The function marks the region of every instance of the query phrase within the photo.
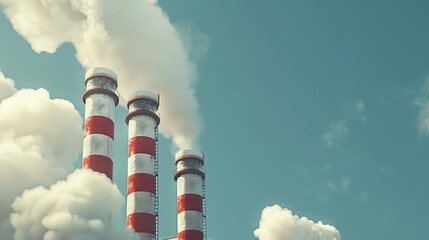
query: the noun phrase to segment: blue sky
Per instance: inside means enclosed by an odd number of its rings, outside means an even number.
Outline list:
[[[204,130],[201,136],[201,143],[206,156],[208,219],[208,234],[215,239],[255,239],[253,231],[257,228],[262,209],[269,205],[278,204],[298,214],[336,226],[341,232],[343,239],[353,240],[406,239],[424,239],[427,234],[423,226],[429,223],[427,219],[429,196],[427,185],[429,181],[427,157],[429,153],[429,138],[424,130],[419,129],[419,115],[422,107],[415,103],[423,94],[422,89],[429,75],[429,52],[428,3],[424,1],[336,1],[266,1],[244,0],[230,1],[160,0],[160,4],[175,25],[191,25],[194,30],[209,37],[209,50],[197,59],[199,80],[196,84],[196,94],[204,120]],[[15,32],[4,15],[0,15],[0,68],[5,75],[14,79],[18,88],[47,88],[53,97],[71,101],[83,116],[84,108],[81,97],[84,90],[83,77],[85,71],[76,60],[74,47],[66,43],[54,54],[35,54],[25,40]],[[174,235],[176,227],[175,184],[172,178],[174,166],[170,140],[162,139],[160,143],[160,226],[161,236]],[[125,109],[118,107],[116,116],[115,159],[114,180],[124,193],[126,186],[126,148],[127,130],[124,121]]]

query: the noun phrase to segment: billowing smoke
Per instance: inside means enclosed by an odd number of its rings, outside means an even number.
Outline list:
[[[117,72],[119,76],[119,91],[124,100],[134,91],[140,89],[151,89],[157,91],[161,94],[161,104],[160,113],[162,117],[160,130],[167,138],[172,137],[174,144],[179,148],[187,148],[195,145],[201,129],[201,122],[193,84],[197,78],[196,67],[189,55],[191,51],[181,39],[179,31],[173,26],[166,15],[154,0],[19,0],[0,0],[6,14],[13,26],[31,45],[34,51],[53,53],[61,44],[69,42],[73,44],[76,50],[76,57],[84,67],[103,66],[110,68]]]
[[[82,146],[82,119],[71,103],[60,99],[51,99],[48,92],[43,89],[34,90],[30,89],[15,90],[13,81],[0,73],[0,190],[1,194],[0,209],[0,235],[3,240],[40,239],[52,240],[61,239],[67,240],[76,239],[110,239],[99,233],[106,229],[107,213],[116,213],[124,201],[117,188],[107,177],[81,170],[74,172],[65,180],[50,186],[56,182],[67,177],[74,169],[73,164],[76,160]],[[125,234],[116,236],[112,234],[117,239],[125,239]],[[110,201],[101,201],[102,197]]]
[[[262,240],[341,240],[341,236],[338,230],[332,226],[324,224],[320,221],[316,223],[304,217],[300,217],[293,215],[291,211],[287,209],[284,209],[277,205],[266,207],[263,211],[259,224],[259,228],[254,231],[255,236]]]

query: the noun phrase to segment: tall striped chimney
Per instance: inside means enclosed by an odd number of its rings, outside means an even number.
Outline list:
[[[189,149],[187,150],[183,150],[178,152],[175,157],[175,162],[177,169],[174,175],[174,179],[177,183],[177,192],[178,232],[177,240],[203,240],[205,231],[203,222],[204,218],[203,211],[204,213],[204,187],[205,173],[203,169],[204,163],[204,155],[198,151]]]
[[[157,219],[158,215],[157,198],[157,165],[157,127],[160,121],[159,117],[156,112],[159,106],[159,94],[154,92],[145,90],[140,90],[131,95],[128,101],[128,113],[126,117],[126,122],[129,127],[128,152],[128,182],[127,205],[127,228],[133,229],[139,236],[139,240],[152,240],[157,238],[158,232]]]
[[[119,100],[119,96],[116,90],[117,86],[117,76],[112,70],[102,67],[96,67],[86,71],[85,80],[86,90],[82,97],[85,104],[85,120],[83,146],[83,154],[82,167],[86,169],[90,169],[104,174],[112,180],[113,175],[113,152],[114,130],[114,124],[115,108],[118,104]]]

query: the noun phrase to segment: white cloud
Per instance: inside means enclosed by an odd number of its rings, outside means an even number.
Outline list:
[[[64,177],[73,169],[73,163],[81,149],[82,129],[82,119],[71,103],[60,99],[50,99],[48,91],[42,89],[36,90],[26,89],[17,91],[13,86],[13,81],[4,77],[0,73],[0,86],[10,86],[2,89],[3,96],[10,96],[0,101],[0,166],[0,192],[2,192],[2,200],[0,206],[0,235],[5,236],[11,232],[11,228],[8,218],[12,211],[11,204],[15,198],[25,189],[41,185],[47,186]]]
[[[426,105],[422,105],[421,108],[419,115],[419,129],[420,131],[425,133],[429,133],[429,104],[424,104]]]
[[[327,146],[330,148],[337,146],[344,141],[346,134],[347,136],[348,130],[344,122],[340,121],[330,126],[328,131],[324,134],[322,138]]]
[[[429,79],[427,80],[426,80],[423,86],[418,95],[417,99],[415,100],[415,104],[419,106],[420,110],[418,118],[418,124],[420,132],[429,134]]]
[[[66,180],[57,182],[48,189],[44,187],[38,187],[30,190],[26,190],[21,196],[17,198],[13,204],[14,213],[11,216],[11,222],[15,230],[14,236],[14,240],[42,239],[51,240],[80,240],[84,239],[105,240],[109,240],[132,239],[132,235],[129,235],[123,232],[115,232],[110,229],[110,221],[119,215],[119,211],[124,202],[124,198],[117,187],[104,175],[99,173],[95,173],[90,170],[77,170],[69,175]]]
[[[351,179],[347,177],[343,177],[336,181],[329,181],[327,184],[328,189],[332,191],[339,191],[346,192],[350,191],[351,187]]]
[[[0,101],[10,96],[17,91],[15,87],[14,88],[14,84],[13,80],[10,79],[5,77],[3,73],[0,70]]]
[[[0,190],[2,194],[2,200],[0,206],[0,235],[5,236],[11,232],[11,228],[8,218],[12,211],[11,204],[16,196],[20,194],[24,189],[42,185],[48,185],[54,182],[59,178],[64,177],[73,169],[73,165],[81,146],[81,127],[82,121],[80,116],[71,103],[63,100],[51,100],[47,91],[42,89],[36,90],[27,89],[18,91],[13,87],[13,80],[4,77],[0,72],[0,90],[4,97],[9,96],[0,102],[0,165]]]
[[[344,116],[337,122],[330,125],[328,130],[322,135],[322,139],[327,147],[331,148],[340,146],[342,142],[346,139],[346,137],[349,132],[348,125],[354,121],[359,120],[362,122],[366,122],[367,120],[365,113],[366,109],[364,102],[359,99],[358,100],[344,105],[343,114]]]
[[[125,3],[120,0],[82,0],[78,1],[72,0],[57,1],[49,0],[0,0],[6,14],[13,26],[31,45],[34,51],[53,53],[62,43],[69,42],[73,44],[77,52],[76,57],[84,67],[103,66],[108,67],[119,73],[119,91],[122,97],[126,99],[135,90],[143,88],[158,91],[161,96],[161,102],[160,113],[162,117],[160,131],[164,136],[172,138],[175,145],[180,148],[195,146],[202,127],[202,123],[195,94],[194,84],[197,78],[196,64],[191,59],[195,52],[186,47],[198,46],[197,52],[204,51],[206,44],[199,44],[198,38],[192,42],[185,36],[192,36],[188,29],[183,32],[173,26],[168,17],[159,6],[152,1],[130,0]],[[207,42],[205,38],[200,38],[202,42]]]
[[[365,113],[366,109],[365,105],[363,101],[359,99],[353,104],[352,108],[354,109],[354,113],[352,117],[358,118],[359,119],[363,122],[366,122],[367,120]]]
[[[363,113],[365,110],[365,106],[362,100],[357,100],[356,103],[356,109],[359,113]]]
[[[300,217],[293,215],[291,211],[285,208],[284,209],[277,205],[267,207],[262,211],[262,215],[259,224],[259,228],[254,231],[255,236],[261,240],[341,240],[340,232],[334,227],[330,225],[327,225],[320,221],[316,223],[305,217]]]

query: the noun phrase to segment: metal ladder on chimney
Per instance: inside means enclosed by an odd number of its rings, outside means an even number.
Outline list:
[[[203,220],[202,218],[203,224],[203,230],[204,240],[207,240],[207,226],[206,209],[206,188],[205,179],[203,179],[202,184],[202,191],[203,209]]]
[[[155,202],[155,207],[154,211],[156,219],[156,232],[155,239],[158,240],[159,238],[159,201],[158,197],[159,191],[158,184],[159,186],[158,168],[159,168],[158,155],[158,127],[156,127],[155,130],[156,151],[155,160],[154,164],[155,162],[154,170],[156,179],[156,183]]]

